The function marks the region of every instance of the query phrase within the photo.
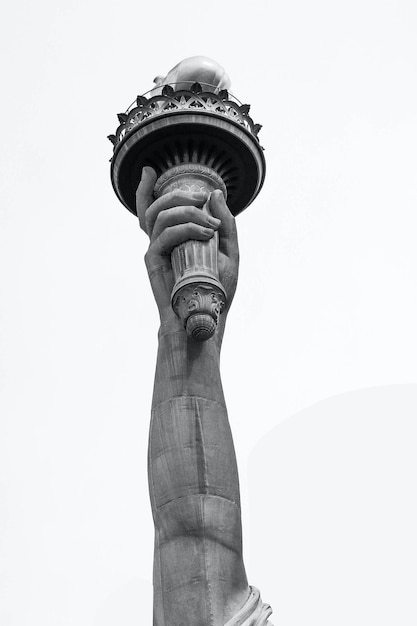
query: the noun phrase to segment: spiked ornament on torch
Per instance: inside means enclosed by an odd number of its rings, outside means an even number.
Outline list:
[[[158,175],[154,191],[156,198],[174,189],[211,192],[219,188],[223,192],[232,213],[236,215],[245,209],[259,193],[265,176],[265,159],[258,138],[260,125],[254,124],[249,114],[249,105],[239,103],[228,91],[230,82],[222,67],[206,57],[192,57],[181,62],[171,70],[165,78],[157,77],[148,97],[138,96],[134,104],[126,112],[118,115],[120,124],[115,134],[108,137],[114,145],[114,153],[111,162],[111,176],[114,189],[121,202],[135,215],[135,193],[143,167],[148,164],[155,169]],[[226,302],[227,294],[219,279],[217,263],[218,251],[218,233],[207,242],[188,241],[176,247],[171,256],[175,282],[171,298],[173,310],[183,321],[188,334],[197,340],[206,340],[213,336],[220,316]],[[201,210],[209,212],[208,203]]]

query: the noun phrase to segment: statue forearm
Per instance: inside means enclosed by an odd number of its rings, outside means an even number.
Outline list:
[[[158,351],[153,400],[153,408],[169,399],[179,396],[198,396],[208,399],[212,399],[224,405],[224,399],[220,374],[220,353],[221,349],[220,340],[222,329],[218,329],[216,336],[212,340],[204,342],[198,342],[188,338],[178,319],[174,319],[161,324],[158,337]]]
[[[169,500],[193,493],[203,493],[225,497],[236,504],[240,504],[238,477],[235,453],[223,393],[220,374],[220,349],[216,341],[198,342],[188,338],[184,330],[162,327],[159,334],[158,353],[152,409],[152,425],[150,443],[150,472],[158,471],[158,492],[169,490],[169,495],[160,495],[161,501],[156,496],[152,503],[154,509]],[[169,453],[170,473],[164,477],[167,459]],[[164,487],[159,485],[162,479]]]
[[[242,555],[241,526],[238,474],[234,449],[221,383],[219,366],[220,348],[216,339],[201,343],[188,339],[184,330],[162,327],[160,332],[149,447],[149,483],[156,533],[155,570],[155,593],[160,596],[158,604],[164,606],[171,616],[170,624],[178,623],[172,617],[175,607],[181,605],[181,619],[184,620],[183,602],[190,602],[189,624],[224,624],[247,599],[248,588]],[[160,615],[158,625],[166,623]]]

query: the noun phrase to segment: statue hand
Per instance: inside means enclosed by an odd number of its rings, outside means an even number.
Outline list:
[[[136,193],[136,208],[141,228],[147,233],[151,242],[145,257],[145,261],[154,295],[162,321],[179,320],[172,310],[170,301],[174,280],[171,264],[170,255],[174,247],[190,239],[206,241],[212,238],[216,229],[219,233],[219,277],[228,295],[227,305],[222,318],[230,306],[236,289],[238,272],[239,256],[235,220],[228,208],[221,191],[216,191],[211,194],[209,207],[213,218],[200,210],[207,200],[207,193],[193,193],[180,190],[168,193],[155,200],[153,193],[156,177],[155,171],[150,167],[143,167],[141,180]]]

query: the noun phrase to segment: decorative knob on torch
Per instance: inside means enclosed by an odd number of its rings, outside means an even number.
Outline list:
[[[111,169],[112,184],[118,197],[131,212],[135,214],[135,193],[143,166],[150,165],[159,173],[154,192],[157,197],[176,189],[211,192],[219,188],[227,199],[231,211],[235,216],[248,206],[259,193],[265,174],[265,159],[257,136],[261,127],[248,116],[250,105],[242,105],[226,91],[230,81],[223,69],[215,62],[204,57],[192,57],[181,62],[163,78],[155,79],[156,86],[150,93],[150,97],[140,96],[128,111],[118,116],[120,123],[115,135],[108,136],[114,145]],[[174,249],[171,258],[175,281],[171,298],[173,310],[183,321],[188,334],[196,340],[206,340],[213,336],[220,316],[226,302],[227,295],[219,279],[217,262],[218,252],[218,233],[207,242],[188,241]],[[208,201],[202,210],[209,212]]]

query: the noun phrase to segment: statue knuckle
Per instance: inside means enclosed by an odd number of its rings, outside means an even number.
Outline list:
[[[158,237],[159,243],[162,249],[163,249],[166,247],[168,239],[168,233],[166,228]]]
[[[167,217],[164,211],[160,211],[162,212],[158,213],[153,224],[153,231],[157,228],[162,228],[166,225]]]
[[[178,221],[182,218],[183,218],[185,211],[185,207],[181,206],[176,206],[171,210],[172,212],[172,214],[175,220]]]
[[[145,266],[149,269],[149,268],[151,265],[152,250],[151,247],[151,245],[145,254],[144,257]]]
[[[145,215],[145,220],[146,232],[150,235],[153,229],[154,225],[154,221],[152,218],[151,213],[150,215],[147,211]]]

